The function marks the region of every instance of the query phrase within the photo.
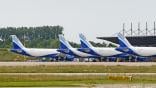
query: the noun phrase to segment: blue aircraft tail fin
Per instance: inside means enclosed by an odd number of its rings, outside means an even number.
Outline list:
[[[125,47],[129,48],[132,47],[132,46],[126,38],[120,33],[119,32],[117,37],[119,42],[120,47]]]
[[[68,49],[72,47],[67,40],[66,41],[64,37],[61,33],[59,36],[60,45],[60,49]]]
[[[117,37],[118,37],[119,45],[121,45],[117,48],[115,49],[117,50],[125,53],[137,55],[137,52],[136,54],[133,47],[129,42],[123,35],[119,33]]]
[[[91,42],[87,41],[86,37],[81,33],[79,35],[81,44],[81,48],[87,48],[94,47],[89,43]]]
[[[21,49],[25,48],[18,38],[17,37],[16,35],[11,35],[12,41],[12,45],[13,43],[12,48],[13,49]]]

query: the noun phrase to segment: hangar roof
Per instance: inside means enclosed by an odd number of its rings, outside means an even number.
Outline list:
[[[156,46],[156,36],[130,36],[126,37],[131,44],[135,46]],[[118,41],[117,37],[97,37],[97,39],[107,40],[113,42],[113,43],[117,43],[118,45]]]

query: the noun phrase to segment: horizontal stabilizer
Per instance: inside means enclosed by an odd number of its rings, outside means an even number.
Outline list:
[[[58,52],[64,53],[68,54],[70,52],[69,49],[57,49]]]
[[[79,48],[78,50],[82,52],[87,53],[91,52],[91,49],[87,48]]]

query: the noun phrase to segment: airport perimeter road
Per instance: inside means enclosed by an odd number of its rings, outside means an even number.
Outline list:
[[[93,65],[91,66],[96,65],[111,66],[123,65],[124,66],[151,66],[156,65],[156,62],[0,62],[0,66],[29,66],[44,65]]]
[[[110,75],[115,76],[129,76],[134,75],[132,76],[139,75],[137,76],[141,75],[139,76],[143,75],[146,76],[156,75],[156,73],[0,73],[0,75],[46,75],[59,76],[86,76],[84,75],[88,76],[86,75],[93,76],[106,76]]]

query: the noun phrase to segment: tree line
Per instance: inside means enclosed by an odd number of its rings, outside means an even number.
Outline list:
[[[63,34],[63,27],[58,25],[59,26],[47,26],[31,27],[8,27],[0,28],[0,48],[11,48],[12,44],[10,35],[16,35],[24,45],[24,46],[32,48],[57,48],[59,47],[59,43],[58,36],[59,34]],[[107,45],[104,43],[96,43],[92,41],[90,41],[93,46],[98,47],[104,47]],[[70,42],[70,44],[74,47],[80,47],[80,44],[74,43],[75,42]]]
[[[42,47],[47,48],[54,48],[59,46],[57,46],[58,44],[58,35],[63,33],[63,27],[59,26],[42,26],[38,27],[10,27],[0,28],[0,48],[10,48],[11,44],[11,39],[10,35],[16,35],[26,47],[31,47],[34,48],[32,47],[44,48]]]

